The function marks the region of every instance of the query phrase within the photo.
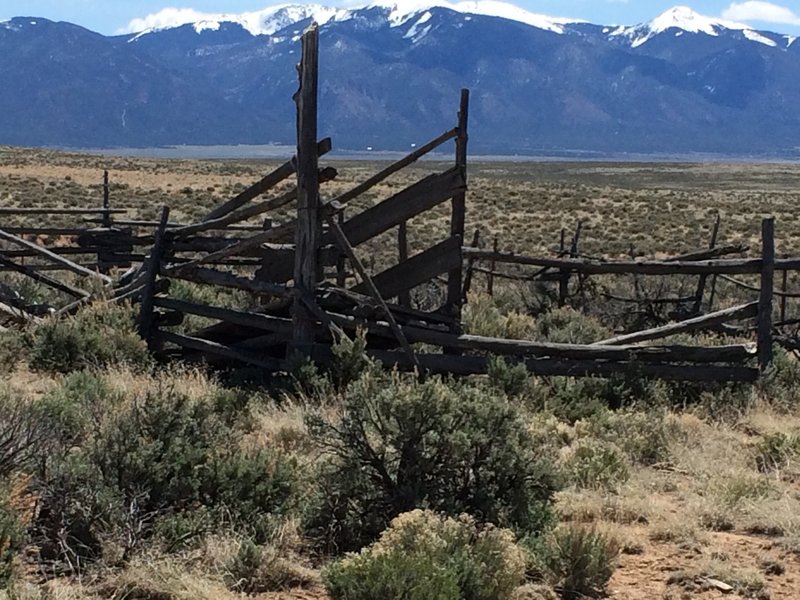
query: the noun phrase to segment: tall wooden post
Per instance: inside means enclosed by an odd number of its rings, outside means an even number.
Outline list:
[[[469,96],[469,89],[461,89],[460,108],[458,116],[458,135],[456,139],[456,166],[464,170],[464,178],[466,182],[467,162],[468,128]],[[462,302],[462,295],[463,265],[456,269],[451,270],[448,275],[447,307],[456,318],[454,328],[456,330],[460,330],[460,322]],[[462,191],[452,198],[451,236],[460,238],[463,244],[465,228],[466,193]]]
[[[165,238],[169,217],[170,210],[168,206],[163,206],[158,228],[155,233],[154,240],[150,255],[147,259],[145,274],[146,276],[140,304],[140,312],[137,327],[139,334],[147,343],[149,348],[153,350],[154,301],[156,292],[156,285],[165,249]]]
[[[788,279],[788,270],[784,269],[782,272],[782,281],[781,288],[782,294],[780,300],[780,318],[781,322],[786,320],[787,299]]]
[[[319,218],[319,193],[317,139],[317,116],[319,32],[317,24],[313,23],[302,37],[302,56],[298,69],[300,86],[294,97],[297,107],[297,151],[296,158],[297,190],[297,219],[295,239],[296,249],[295,253],[294,280],[295,292],[292,315],[294,332],[292,350],[307,354],[314,340],[315,316],[303,301],[304,297],[313,298],[319,275],[318,249],[321,236],[321,224]]]
[[[490,261],[489,272],[487,280],[487,293],[491,298],[494,294],[494,277],[496,266],[496,259],[493,257],[496,256],[499,250],[499,240],[498,236],[495,236],[493,242],[493,256]]]
[[[107,228],[111,228],[111,215],[108,211],[110,208],[110,198],[109,175],[108,170],[104,170],[103,183],[103,207],[105,211],[102,216],[103,227]]]
[[[772,350],[772,322],[775,250],[774,243],[774,216],[762,220],[762,258],[760,292],[758,311],[758,354],[759,366],[762,372],[770,366],[773,357]]]

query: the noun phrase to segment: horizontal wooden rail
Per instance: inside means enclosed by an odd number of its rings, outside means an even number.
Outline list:
[[[15,235],[8,233],[4,230],[0,230],[0,239],[4,240],[23,247],[52,262],[62,265],[68,270],[85,277],[90,277],[102,280],[105,283],[111,283],[111,278],[96,271],[90,270],[75,263],[54,253],[48,249],[28,241]]]
[[[180,347],[230,359],[273,371],[281,370],[284,366],[283,361],[269,357],[259,355],[207,340],[160,330],[153,333],[153,337],[157,342],[174,344]]]
[[[99,214],[125,214],[131,209],[125,208],[109,209],[100,207],[96,208],[70,208],[18,207],[0,207],[0,215],[30,215],[76,215]]]
[[[502,355],[560,358],[579,360],[602,360],[660,362],[686,362],[709,363],[742,362],[755,357],[755,344],[742,344],[708,347],[681,345],[655,346],[611,345],[607,346],[551,343],[470,335],[459,335],[411,326],[401,326],[409,342],[429,344],[447,348],[478,351]],[[328,318],[337,325],[346,329],[362,328],[370,333],[389,338],[393,335],[386,323],[370,322],[345,315],[328,312]]]
[[[730,321],[749,319],[758,316],[758,301],[718,311],[683,321],[672,323],[659,327],[618,336],[597,342],[592,345],[617,345],[638,343],[667,337],[681,333],[685,333],[714,327]]]
[[[292,289],[286,286],[278,285],[266,282],[244,278],[225,272],[201,268],[192,268],[168,273],[170,277],[181,279],[197,283],[201,283],[249,291],[256,294],[283,297],[289,297],[292,293]]]
[[[155,306],[183,313],[205,317],[251,328],[272,332],[282,333],[291,335],[293,329],[291,319],[287,319],[263,314],[209,306],[166,298],[156,298],[154,302]]]
[[[671,275],[759,274],[761,269],[761,259],[729,259],[690,261],[622,261],[606,262],[594,260],[539,257],[534,257],[474,248],[464,248],[464,257],[476,260],[494,261],[498,263],[516,264],[558,269],[593,275],[616,274]],[[775,260],[775,270],[800,270],[800,258]]]
[[[531,374],[541,376],[584,376],[607,377],[629,373],[646,377],[671,380],[703,382],[755,382],[759,376],[759,369],[740,366],[727,366],[705,365],[696,366],[629,363],[625,362],[582,361],[550,358],[532,359],[521,360]],[[462,356],[439,354],[415,354],[421,369],[428,372],[464,376],[484,374],[488,372],[489,358],[477,356]],[[368,350],[367,354],[387,367],[405,370],[414,370],[415,366],[404,353],[394,351]],[[313,348],[313,357],[320,362],[330,362],[332,353],[328,348],[317,345]]]

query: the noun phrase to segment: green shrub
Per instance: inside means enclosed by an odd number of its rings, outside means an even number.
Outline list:
[[[582,441],[575,449],[565,462],[565,468],[572,482],[576,485],[583,488],[613,488],[627,480],[630,474],[626,460],[619,448],[611,443],[594,441]]]
[[[9,584],[14,573],[14,563],[17,552],[22,548],[23,532],[18,516],[10,505],[7,490],[0,489],[0,590],[5,589]]]
[[[359,554],[350,556],[332,565],[323,575],[326,587],[333,600],[372,600],[376,598],[416,598],[422,600],[505,600],[523,583],[525,571],[525,557],[510,531],[477,525],[475,520],[465,515],[457,519],[440,516],[429,511],[416,510],[397,517],[376,543]]]
[[[622,450],[633,463],[649,466],[666,461],[669,457],[669,432],[663,413],[652,411],[645,412],[637,411],[612,411],[606,410],[595,413],[587,419],[576,424],[576,430],[579,436],[614,443]]]
[[[579,344],[588,344],[611,337],[611,331],[594,318],[569,307],[564,307],[552,310],[541,315],[536,320],[536,333],[537,339],[541,339],[556,343]]]
[[[513,310],[501,310],[494,298],[484,294],[470,293],[468,301],[464,308],[462,320],[464,331],[469,334],[514,339],[531,339],[535,329],[535,323],[533,318]]]
[[[67,373],[89,367],[101,367],[124,364],[134,368],[144,368],[152,364],[146,345],[134,331],[134,311],[130,306],[118,305],[89,306],[72,318],[50,318],[31,331],[31,346],[28,357],[31,368],[37,370]]]
[[[170,551],[180,549],[186,541],[206,530],[210,523],[224,523],[257,539],[266,535],[271,517],[286,510],[295,493],[297,470],[295,459],[275,449],[242,451],[236,442],[238,435],[219,411],[214,390],[208,396],[190,397],[166,385],[125,396],[112,396],[87,411],[82,420],[66,419],[65,438],[73,441],[68,452],[52,453],[41,471],[41,511],[35,529],[42,556],[45,560],[69,560],[72,565],[99,559],[105,542],[113,540],[122,547],[123,560],[156,533]],[[88,381],[75,374],[66,380],[83,389],[93,389]],[[68,384],[63,396],[70,396]]]
[[[619,551],[617,542],[594,529],[573,525],[568,525],[556,529],[541,542],[534,546],[532,559],[536,569],[544,579],[558,591],[564,600],[574,600],[605,597],[606,587],[614,571]]]
[[[800,437],[788,435],[784,433],[773,433],[765,436],[759,443],[756,448],[756,465],[759,471],[764,473],[781,470],[787,466],[792,460],[800,456]]]
[[[506,359],[500,356],[494,356],[490,358],[488,366],[488,378],[490,386],[510,397],[514,397],[522,395],[526,391],[529,375],[529,373],[525,364],[521,363],[513,364],[509,363]]]
[[[552,465],[541,456],[516,408],[504,398],[491,397],[479,388],[445,382],[435,377],[422,384],[415,379],[368,372],[343,392],[341,420],[334,422],[315,417],[308,424],[328,459],[320,476],[320,501],[311,520],[312,530],[334,550],[353,550],[373,541],[395,516],[422,506],[451,515],[470,513],[481,520],[525,531],[539,531],[549,519],[548,501],[554,489]]]

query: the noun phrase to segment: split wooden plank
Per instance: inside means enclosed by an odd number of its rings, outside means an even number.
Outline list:
[[[170,230],[170,235],[176,237],[185,237],[213,229],[223,229],[230,225],[249,219],[285,206],[298,198],[298,188],[293,189],[279,196],[231,213],[213,220],[206,221]],[[328,167],[318,172],[317,183],[331,180],[336,177],[337,173],[335,169]]]
[[[37,271],[37,267],[26,266],[18,264],[0,252],[0,262],[5,268],[27,276],[37,282],[65,293],[75,298],[85,298],[91,295],[89,292],[64,283]]]
[[[415,150],[406,156],[385,168],[359,185],[335,198],[334,201],[339,203],[344,204],[366,192],[393,174],[412,164],[447,141],[457,137],[459,130],[458,128],[453,128],[431,141]]]
[[[214,209],[202,221],[212,221],[220,218],[240,208],[250,201],[265,193],[281,182],[294,174],[297,160],[293,158],[280,166],[257,182],[224,204]],[[331,138],[325,138],[317,144],[317,156],[323,156],[332,150]]]
[[[225,272],[199,267],[184,269],[175,272],[170,272],[170,276],[177,279],[181,279],[197,283],[201,283],[249,291],[255,294],[282,297],[289,297],[293,294],[291,288],[267,282],[249,279]]]
[[[423,343],[448,348],[477,351],[508,356],[524,356],[540,358],[558,358],[578,360],[605,360],[676,363],[685,362],[710,363],[743,362],[756,357],[755,344],[737,344],[707,347],[682,345],[652,346],[642,346],[628,345],[608,346],[536,342],[471,335],[457,335],[446,332],[412,326],[402,325],[401,329],[410,343]],[[372,334],[388,338],[394,335],[387,323],[359,319],[352,316],[328,312],[328,317],[334,324],[347,330],[363,329]]]
[[[444,273],[448,273],[456,267],[460,267],[462,263],[462,248],[461,239],[457,237],[452,237],[386,270],[379,274],[372,277],[372,281],[383,298],[393,298]],[[365,281],[353,288],[356,293],[366,294],[370,293],[369,286]]]
[[[669,324],[643,331],[626,334],[597,342],[592,345],[617,345],[638,343],[667,337],[681,333],[685,333],[710,328],[731,321],[748,319],[758,316],[759,304],[754,302],[706,314],[683,321]]]
[[[364,211],[345,222],[342,229],[350,244],[355,247],[427,210],[431,209],[451,198],[460,191],[464,190],[466,185],[463,170],[459,168],[454,168],[442,173],[429,176],[391,197]]]
[[[277,359],[248,352],[215,342],[165,331],[158,331],[153,335],[159,343],[171,343],[183,348],[234,360],[272,371],[278,371],[284,368],[283,362]]]
[[[209,306],[166,298],[156,298],[155,306],[173,311],[205,317],[260,330],[291,335],[293,329],[291,319],[277,317],[265,314]]]
[[[68,270],[85,277],[90,277],[99,279],[106,283],[111,283],[111,278],[107,276],[79,265],[63,257],[56,254],[48,249],[43,247],[0,229],[0,239],[4,240],[25,248],[33,252],[37,255],[41,256],[52,262],[62,265]],[[6,253],[7,257],[10,254]]]
[[[517,264],[569,270],[592,275],[615,274],[672,275],[729,274],[758,274],[761,270],[761,259],[726,259],[672,262],[668,261],[622,261],[608,262],[586,259],[565,259],[542,257],[533,257],[504,252],[497,252],[479,249],[465,248],[464,253],[467,258],[475,258],[479,260],[493,260],[500,263]],[[775,260],[774,270],[800,270],[800,258]]]
[[[621,374],[634,373],[638,376],[669,380],[707,382],[723,381],[734,382],[755,382],[759,376],[759,369],[737,366],[699,365],[701,366],[646,364],[619,362],[583,361],[543,358],[545,359],[524,359],[520,361],[531,374],[541,376],[581,376],[610,377]],[[485,357],[438,354],[416,354],[420,367],[415,366],[404,353],[395,351],[367,350],[367,355],[382,363],[385,367],[406,370],[421,369],[426,372],[462,376],[479,375],[488,373],[489,359]],[[317,345],[314,349],[314,358],[320,362],[330,361],[332,354],[328,348]]]

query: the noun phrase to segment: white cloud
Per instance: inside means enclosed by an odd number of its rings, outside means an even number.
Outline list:
[[[722,14],[723,18],[738,21],[752,21],[796,25],[800,25],[800,16],[789,8],[768,2],[759,0],[749,0],[742,2],[733,2]]]
[[[200,12],[190,8],[173,8],[169,7],[143,17],[131,20],[128,25],[118,30],[117,34],[132,33],[139,32],[150,29],[157,29],[170,27],[174,27],[190,23],[213,19],[215,15]]]

